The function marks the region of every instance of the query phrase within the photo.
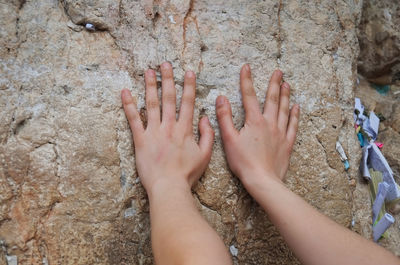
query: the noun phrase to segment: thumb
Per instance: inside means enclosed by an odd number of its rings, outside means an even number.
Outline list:
[[[211,157],[212,148],[213,144],[214,136],[214,132],[207,117],[204,117],[200,120],[199,125],[200,136],[199,145],[200,149],[207,158],[208,159],[212,158]]]
[[[225,96],[219,96],[216,100],[216,112],[219,125],[223,142],[229,141],[238,134],[237,130],[234,127],[234,126],[232,118],[232,112],[230,104],[228,100]]]

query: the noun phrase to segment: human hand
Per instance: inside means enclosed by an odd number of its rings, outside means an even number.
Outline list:
[[[243,103],[245,111],[245,123],[242,129],[238,132],[234,127],[232,117],[232,112],[230,104],[227,98],[223,96],[219,96],[216,101],[216,111],[225,151],[229,165],[234,174],[239,177],[242,182],[247,189],[253,185],[257,185],[261,178],[275,179],[280,181],[285,177],[289,164],[289,159],[296,136],[298,126],[299,114],[299,106],[295,104],[289,112],[289,100],[290,92],[289,84],[284,81],[281,85],[282,77],[282,72],[278,70],[274,71],[270,81],[263,113],[260,111],[259,104],[254,89],[249,65],[244,65],[241,70],[240,77],[240,85]]]
[[[203,117],[199,123],[200,138],[199,143],[195,142],[192,127],[196,82],[195,74],[191,71],[186,72],[184,80],[184,87],[178,121],[176,118],[176,91],[173,76],[172,66],[166,62],[161,65],[162,83],[162,117],[160,121],[160,110],[155,71],[150,69],[145,72],[146,97],[147,119],[147,127],[144,128],[134,100],[131,95],[130,91],[126,89],[122,90],[121,94],[124,110],[132,131],[135,148],[137,170],[144,188],[151,193],[156,184],[169,185],[182,185],[190,187],[195,183],[204,171],[210,160],[214,134],[207,117]]]

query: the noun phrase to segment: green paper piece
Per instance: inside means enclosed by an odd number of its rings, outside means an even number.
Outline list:
[[[390,89],[390,86],[388,85],[382,85],[372,84],[372,87],[375,88],[378,93],[382,95],[386,95]]]

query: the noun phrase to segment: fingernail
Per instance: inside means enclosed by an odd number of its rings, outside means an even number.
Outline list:
[[[219,96],[216,101],[216,105],[217,107],[222,106],[225,102],[225,98],[223,96]]]
[[[186,76],[190,78],[191,78],[195,77],[195,73],[192,71],[190,70],[186,72]]]
[[[250,71],[250,65],[248,64],[245,65],[245,70],[248,71]]]
[[[122,89],[121,93],[123,93],[121,94],[125,96],[128,95],[129,92],[128,89],[124,88],[125,89]]]
[[[164,69],[168,69],[172,66],[171,65],[169,62],[166,62],[162,63],[161,67]]]
[[[283,88],[288,89],[289,89],[289,84],[285,82],[282,84],[282,86]]]
[[[155,71],[151,69],[148,69],[146,72],[147,75],[152,77],[155,76]]]
[[[275,74],[277,77],[281,77],[282,75],[282,70],[281,72],[278,68],[276,71],[275,69]]]

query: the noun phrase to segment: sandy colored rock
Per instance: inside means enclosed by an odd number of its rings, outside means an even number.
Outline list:
[[[200,115],[208,115],[217,135],[210,164],[193,193],[200,211],[222,237],[228,249],[233,244],[239,253],[234,259],[235,264],[299,264],[267,216],[251,198],[227,167],[214,110],[214,101],[219,94],[227,95],[232,103],[235,126],[239,129],[243,124],[243,112],[238,85],[240,68],[245,62],[252,65],[256,93],[262,105],[268,80],[274,69],[281,68],[284,72],[284,79],[292,85],[292,102],[300,103],[302,111],[299,131],[286,184],[319,210],[347,228],[358,213],[356,225],[364,236],[369,237],[369,196],[358,189],[353,194],[355,179],[359,187],[358,168],[360,152],[353,130],[353,101],[358,51],[356,29],[360,19],[362,1],[278,1],[237,2],[173,0],[168,2],[147,0],[57,1],[28,1],[0,1],[1,18],[0,80],[0,239],[6,243],[9,254],[18,256],[19,264],[43,264],[44,260],[50,264],[153,264],[150,241],[149,206],[146,194],[137,175],[131,134],[122,109],[119,92],[123,88],[130,88],[138,100],[138,107],[145,113],[143,73],[149,67],[158,71],[160,63],[167,60],[173,65],[179,96],[182,89],[184,72],[191,69],[197,73],[197,92],[194,126],[195,133]],[[347,173],[334,148],[339,139],[349,157],[351,168]],[[98,30],[90,32],[83,27],[89,22]]]

